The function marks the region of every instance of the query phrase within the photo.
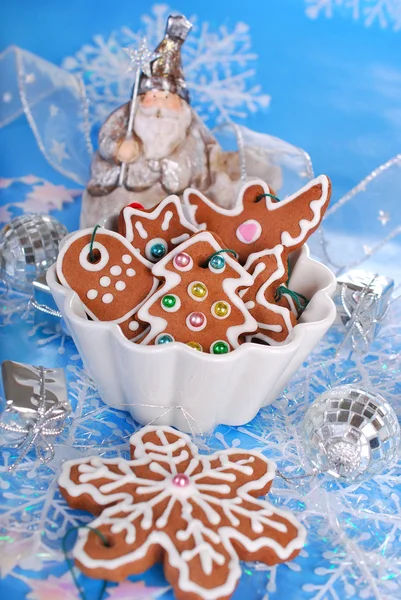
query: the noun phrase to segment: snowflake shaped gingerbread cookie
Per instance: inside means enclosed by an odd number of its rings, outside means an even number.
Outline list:
[[[91,457],[65,462],[59,482],[61,492],[71,507],[86,510],[100,516],[91,523],[91,527],[101,532],[107,543],[107,547],[95,532],[85,529],[80,530],[73,552],[77,565],[86,575],[120,582],[130,575],[142,572],[161,560],[168,579],[178,600],[227,600],[234,591],[241,575],[240,560],[255,560],[271,565],[294,559],[305,543],[305,529],[291,513],[274,508],[268,501],[257,499],[269,492],[275,473],[275,465],[258,452],[235,449],[224,450],[208,456],[200,455],[188,436],[169,427],[146,426],[131,437],[131,460]]]
[[[283,246],[285,256],[302,246],[319,225],[329,204],[331,193],[331,185],[328,176],[321,175],[310,182],[296,193],[280,201],[275,198],[274,193],[263,181],[257,180],[246,183],[240,190],[235,206],[231,209],[221,208],[195,189],[189,188],[183,194],[184,203],[193,223],[201,229],[207,229],[214,232],[222,238],[229,248],[233,248],[238,253],[240,262],[244,264],[250,254],[273,248],[279,244]]]
[[[177,246],[199,230],[186,219],[178,196],[173,195],[166,198],[154,208],[147,210],[130,205],[123,208],[119,218],[119,232],[144,256],[151,262],[156,262]]]

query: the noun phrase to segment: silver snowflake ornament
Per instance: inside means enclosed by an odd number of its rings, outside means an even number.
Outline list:
[[[124,52],[129,56],[131,63],[127,71],[137,71],[138,69],[144,73],[147,77],[151,77],[151,63],[161,56],[156,53],[149,50],[146,37],[143,37],[139,48],[135,48],[134,46],[123,48]]]

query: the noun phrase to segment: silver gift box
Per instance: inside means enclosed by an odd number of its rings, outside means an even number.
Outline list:
[[[334,299],[337,309],[337,313],[336,324],[342,324],[346,327],[352,317],[357,310],[357,315],[356,321],[362,328],[368,340],[372,341],[376,334],[380,322],[385,316],[394,288],[394,281],[389,277],[361,270],[352,270],[342,275],[337,278],[337,287]],[[354,327],[356,337],[359,331]]]
[[[0,417],[1,424],[5,426],[16,426],[25,428],[33,425],[39,418],[39,407],[41,400],[42,383],[45,396],[44,410],[52,409],[52,416],[57,418],[46,426],[49,430],[58,428],[71,410],[68,402],[66,378],[63,368],[43,368],[43,383],[40,368],[34,366],[5,360],[2,364],[2,376],[6,406]],[[11,447],[19,446],[25,440],[25,435],[8,431],[0,428],[0,442]]]

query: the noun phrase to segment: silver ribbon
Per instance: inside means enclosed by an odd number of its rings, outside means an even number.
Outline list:
[[[16,461],[8,467],[8,471],[13,471],[20,463],[31,449],[34,446],[38,457],[44,464],[50,462],[54,457],[54,448],[51,442],[46,438],[58,435],[64,430],[65,425],[64,423],[59,428],[49,427],[53,422],[61,419],[60,412],[60,408],[65,412],[64,418],[69,414],[71,409],[61,402],[56,402],[46,409],[46,370],[43,366],[39,366],[39,401],[37,415],[32,418],[32,422],[24,428],[17,425],[11,425],[0,422],[0,427],[6,431],[26,435],[25,439],[19,447],[20,454]]]

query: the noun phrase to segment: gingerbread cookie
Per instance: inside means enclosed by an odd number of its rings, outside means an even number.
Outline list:
[[[287,261],[283,262],[283,253],[284,249],[282,245],[249,255],[244,267],[253,277],[253,285],[239,293],[251,315],[258,321],[258,332],[247,337],[247,342],[256,338],[272,345],[283,343],[288,337],[296,323],[296,308],[291,298],[291,305],[285,292],[279,301],[277,297],[277,291],[280,286],[284,286],[288,278]]]
[[[125,238],[117,233],[101,228],[96,231],[92,248],[92,255],[90,251],[90,244],[93,233],[93,228],[79,231],[69,237],[61,247],[57,260],[57,274],[61,284],[74,290],[81,300],[87,313],[93,320],[110,321],[119,324],[126,337],[137,339],[146,326],[137,319],[136,314],[139,307],[158,285],[150,270],[152,264],[140,255]]]
[[[330,200],[331,186],[329,177],[321,175],[309,183],[296,193],[280,201],[276,200],[273,192],[263,181],[257,180],[245,184],[239,193],[236,204],[232,209],[223,209],[208,199],[197,190],[189,188],[183,193],[184,203],[192,221],[198,228],[213,231],[222,238],[229,248],[233,248],[238,253],[241,264],[245,263],[249,254],[272,248],[279,244],[283,245],[287,254],[303,245],[311,234],[318,228]]]
[[[186,240],[199,230],[186,219],[178,196],[172,195],[166,198],[153,209],[147,210],[130,205],[122,209],[119,219],[119,232],[144,256],[152,262],[156,262],[164,256],[179,244]]]
[[[138,318],[150,325],[150,330],[141,343],[145,344],[163,344],[175,341],[183,342],[197,350],[218,354],[226,353],[238,347],[240,336],[257,330],[257,322],[250,314],[236,290],[253,284],[253,279],[228,252],[222,252],[222,243],[212,233],[204,231],[196,234],[171,252],[154,266],[152,271],[155,276],[164,280],[164,284],[145,302],[138,312]]]
[[[259,561],[270,566],[296,558],[305,543],[305,528],[289,512],[278,509],[267,501],[258,498],[268,493],[275,475],[275,465],[257,451],[245,451],[237,448],[219,451],[209,456],[200,455],[188,436],[169,427],[146,426],[130,437],[131,460],[90,457],[64,462],[59,482],[61,493],[72,508],[86,510],[98,516],[89,526],[101,533],[107,544],[93,531],[81,528],[73,552],[76,564],[88,576],[117,582],[144,571],[161,561],[177,600],[229,600],[241,575],[240,561]]]

